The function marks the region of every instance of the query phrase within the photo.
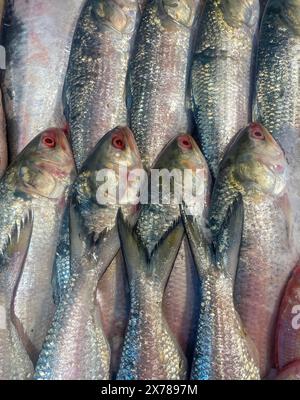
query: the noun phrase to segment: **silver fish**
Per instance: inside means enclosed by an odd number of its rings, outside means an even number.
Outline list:
[[[244,210],[244,217],[243,234],[237,273],[235,269],[231,270],[231,275],[236,278],[234,296],[236,306],[247,332],[257,348],[260,361],[260,371],[262,378],[266,377],[273,365],[273,354],[277,313],[282,293],[291,270],[295,264],[295,253],[292,249],[290,240],[289,199],[287,192],[287,163],[281,148],[263,126],[257,123],[253,123],[240,132],[229,147],[221,164],[216,184],[214,188],[210,210],[210,229],[215,243],[226,219],[227,211],[238,196],[242,195]]]
[[[258,27],[259,13],[259,0],[207,0],[200,24],[195,51],[193,55],[191,79],[193,107],[199,140],[201,144],[201,148],[207,160],[213,176],[216,177],[219,164],[223,156],[226,147],[237,132],[249,122],[251,102],[250,98],[251,74],[254,51],[255,36]]]
[[[51,126],[64,127],[66,123],[63,115],[62,98],[62,89],[69,57],[73,34],[78,16],[84,0],[67,0],[63,1],[57,0],[46,1],[42,0],[29,0],[25,2],[21,0],[7,1],[8,17],[5,24],[4,43],[7,53],[7,66],[2,87],[4,98],[4,104],[6,116],[10,158],[13,159],[37,134]]]
[[[146,168],[150,168],[157,155],[169,141],[179,133],[188,132],[191,127],[191,119],[186,107],[186,96],[188,73],[188,61],[192,46],[192,39],[197,19],[199,0],[152,0],[146,3],[138,30],[128,73],[127,96],[129,123],[134,134],[141,154],[143,163]]]
[[[126,124],[126,110],[125,91],[126,75],[132,40],[139,17],[138,0],[87,0],[77,24],[73,40],[72,48],[64,88],[64,100],[65,114],[71,130],[71,137],[77,168],[79,169],[89,153],[101,137],[116,126]]]
[[[17,225],[19,231],[23,220],[30,208],[34,214],[34,222],[25,260],[17,278],[17,282],[12,300],[12,307],[18,335],[31,359],[35,363],[53,315],[54,309],[51,280],[52,270],[60,225],[65,206],[68,190],[75,174],[75,165],[69,144],[64,132],[53,128],[46,131],[37,136],[20,154],[9,168],[0,183],[0,201],[1,205],[0,222],[0,254],[5,255],[7,246],[13,226]]]
[[[201,303],[198,330],[191,374],[191,379],[198,380],[247,380],[260,379],[258,358],[255,353],[253,344],[247,336],[234,305],[233,291],[234,283],[231,272],[237,266],[243,223],[243,208],[240,198],[234,203],[228,212],[227,220],[219,234],[214,253],[206,237],[206,233],[203,229],[204,224],[202,218],[196,218],[192,215],[186,215],[186,209],[182,207],[182,214],[185,227],[193,255],[198,271],[201,282]]]
[[[103,274],[108,272],[120,246],[115,220],[120,203],[111,197],[106,204],[99,203],[99,192],[107,183],[97,176],[102,171],[107,170],[114,171],[118,186],[122,178],[119,172],[119,167],[127,167],[129,172],[137,168],[141,168],[141,162],[132,132],[126,127],[119,127],[107,133],[99,142],[94,150],[85,162],[74,184],[71,193],[70,220],[70,238],[71,256],[70,267],[61,265],[61,269],[57,269],[58,281],[63,284],[59,302],[52,325],[49,331],[37,364],[35,378],[44,380],[53,379],[109,379],[111,366],[111,353],[110,346],[116,353],[121,343],[116,348],[114,344],[115,338],[119,339],[120,329],[116,322],[117,318],[128,305],[118,303],[118,311],[115,310],[115,305],[108,302],[111,298],[104,295],[104,303],[97,301],[99,287]],[[136,195],[134,187],[129,184],[127,190],[119,194],[127,197],[127,202],[121,206],[125,215],[129,217],[136,208],[131,204]],[[108,185],[112,186],[111,181]]]
[[[119,220],[119,233],[129,278],[130,294],[130,314],[123,349],[119,371],[117,376],[118,380],[184,379],[186,375],[186,360],[176,341],[168,327],[163,315],[162,308],[163,293],[183,237],[183,228],[181,223],[177,223],[170,231],[166,233],[162,240],[150,255],[145,247],[141,243],[133,232],[131,227],[126,224],[121,214]]]

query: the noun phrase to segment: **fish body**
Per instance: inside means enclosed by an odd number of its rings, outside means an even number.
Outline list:
[[[107,301],[103,303],[97,301],[98,292],[103,274],[107,274],[112,262],[119,251],[120,245],[115,222],[120,198],[108,198],[108,203],[98,196],[104,185],[112,186],[117,182],[113,181],[107,183],[99,174],[105,170],[114,171],[118,184],[120,181],[119,166],[127,167],[129,172],[134,169],[142,166],[132,132],[127,128],[116,128],[105,135],[96,146],[94,150],[85,162],[73,186],[71,193],[69,222],[70,234],[70,263],[67,267],[62,265],[56,272],[59,281],[64,283],[57,309],[38,361],[35,378],[40,380],[57,379],[91,379],[96,380],[109,379],[111,371],[111,346],[113,350],[115,337],[119,340],[119,330],[116,319],[124,306],[126,310],[126,304],[118,304],[119,309],[115,312],[115,305],[107,302],[112,297],[104,296]],[[129,184],[128,189],[128,203],[122,205],[125,215],[129,216],[134,208],[130,202],[134,197]],[[80,343],[78,347],[78,332],[82,332]],[[116,334],[111,333],[115,329]]]
[[[181,243],[183,234],[183,228],[181,224],[177,224],[163,239],[155,251],[149,256],[146,249],[141,247],[129,226],[121,219],[119,226],[120,239],[129,277],[130,297],[130,314],[124,342],[120,366],[117,376],[117,380],[141,380],[166,379],[171,380],[186,379],[186,360],[170,330],[164,318],[162,310],[162,302],[164,290],[168,277]]]
[[[138,28],[132,57],[129,65],[127,91],[127,100],[129,123],[137,142],[145,168],[149,169],[159,153],[168,142],[179,133],[189,132],[191,123],[189,114],[186,108],[186,95],[188,74],[189,58],[192,46],[192,40],[197,20],[199,0],[177,0],[173,2],[166,0],[154,0],[147,2]]]
[[[191,379],[198,380],[249,380],[260,379],[258,361],[253,350],[253,346],[249,340],[234,305],[233,292],[234,281],[231,274],[232,269],[236,267],[238,260],[239,249],[241,237],[243,218],[242,205],[237,201],[228,213],[227,224],[219,235],[215,254],[214,254],[206,237],[206,233],[203,229],[203,218],[196,218],[192,215],[187,216],[184,207],[182,213],[186,231],[199,275],[201,283],[200,313],[198,326],[197,339],[194,352]]]
[[[1,207],[0,220],[1,232],[0,239],[1,253],[4,257],[7,252],[6,247],[10,240],[12,229],[17,224],[19,231],[25,217],[30,209],[35,215],[29,242],[26,249],[26,257],[22,261],[22,268],[18,268],[14,265],[7,268],[7,274],[11,272],[14,292],[11,298],[11,312],[14,316],[14,323],[18,335],[33,364],[35,363],[52,318],[54,309],[51,280],[53,264],[58,237],[58,233],[68,191],[75,174],[75,167],[70,147],[64,132],[53,128],[46,131],[37,136],[20,154],[7,170],[0,183],[0,197]]]
[[[298,265],[294,270],[290,279],[286,287],[279,311],[276,333],[276,340],[275,344],[276,348],[276,367],[280,369],[285,367],[296,360],[300,360],[300,284],[300,268]]]
[[[56,0],[49,2],[38,0],[30,0],[26,2],[21,0],[7,2],[8,11],[3,38],[7,54],[7,65],[2,87],[7,124],[10,159],[14,159],[19,152],[39,133],[51,126],[61,127],[65,126],[62,103],[62,88],[69,57],[73,33],[83,0],[67,0],[63,2]]]
[[[262,21],[260,35],[257,58],[256,82],[254,108],[254,118],[263,124],[280,144],[284,151],[289,164],[289,191],[293,207],[293,217],[295,221],[294,238],[294,246],[300,253],[299,240],[300,235],[299,226],[300,217],[299,213],[300,201],[299,181],[300,171],[299,155],[300,151],[300,104],[299,100],[300,88],[299,80],[300,52],[300,2],[291,0],[277,1],[273,0],[268,2]]]
[[[195,329],[199,292],[199,282],[194,263],[191,257],[188,243],[184,239],[177,256],[167,284],[163,299],[163,310],[169,326],[185,354],[189,356],[195,339]],[[170,187],[168,180],[163,181],[160,187],[155,188],[156,183],[154,178],[150,176],[149,192],[154,194],[154,190],[158,193],[165,189],[170,188],[170,193],[175,195],[180,184],[183,180],[186,171],[192,171],[197,180],[198,186],[197,201],[198,209],[203,211],[208,200],[210,189],[210,176],[206,162],[195,141],[190,135],[178,135],[168,143],[158,156],[153,165],[153,171],[167,172],[166,178],[175,171],[175,187]],[[178,203],[171,201],[160,202],[150,198],[149,204],[142,205],[138,220],[135,227],[135,231],[138,239],[150,254],[156,246],[164,234],[180,216]],[[179,192],[179,201],[182,202],[182,192]],[[179,181],[176,177],[179,172]],[[187,190],[192,187],[185,186]]]
[[[24,219],[21,222],[20,226],[15,225],[12,230],[10,238],[10,242],[6,250],[6,254],[1,256],[0,285],[0,377],[1,380],[21,380],[30,379],[33,374],[34,368],[21,338],[18,333],[17,320],[14,313],[13,304],[14,296],[26,257],[32,231],[32,215],[29,210],[28,215],[24,215]]]
[[[249,122],[251,104],[250,99],[251,95],[250,91],[255,40],[258,26],[259,14],[259,0],[244,0],[240,1],[232,0],[208,0],[200,22],[195,51],[193,55],[191,77],[193,109],[201,148],[207,160],[213,176],[216,177],[218,167],[227,146],[236,133]]]
[[[209,219],[213,240],[215,241],[224,222],[228,207],[241,194],[244,207],[244,220],[242,240],[237,271],[233,271],[234,278],[236,273],[234,296],[236,306],[246,330],[259,352],[261,377],[265,377],[273,365],[273,349],[275,330],[275,324],[281,297],[289,275],[295,263],[295,255],[290,246],[289,203],[286,192],[287,186],[287,163],[281,148],[263,126],[256,123],[252,123],[238,134],[230,146],[221,164],[216,184],[213,193]]]
[[[138,0],[112,0],[108,1],[102,0],[88,0],[85,5],[78,20],[73,40],[71,54],[64,87],[64,102],[65,114],[70,127],[72,144],[74,151],[77,168],[80,169],[87,156],[102,136],[116,126],[126,124],[127,114],[126,110],[125,91],[126,75],[131,47],[136,25],[139,18]]]

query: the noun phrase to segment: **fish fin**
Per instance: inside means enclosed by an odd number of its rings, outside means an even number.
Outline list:
[[[214,263],[214,255],[212,247],[207,239],[203,225],[202,218],[196,217],[187,213],[187,207],[184,203],[180,208],[182,218],[186,234],[187,234],[189,244],[195,264],[196,264],[200,277],[200,278],[208,273],[207,272]]]
[[[163,289],[165,288],[173,266],[182,243],[183,238],[184,234],[184,230],[181,219],[179,218],[173,222],[173,223],[169,228],[164,234],[156,245],[151,254],[148,266],[149,273],[154,275],[158,280]]]
[[[233,282],[235,281],[236,272],[238,263],[239,254],[242,237],[244,214],[244,210],[242,196],[239,194],[237,198],[233,202],[228,209],[223,223],[214,239],[214,244],[216,252],[216,262],[218,267],[223,270],[232,278]]]
[[[118,215],[118,225],[121,244],[128,272],[129,280],[132,280],[135,274],[143,273],[148,279],[157,280],[158,284],[164,288],[166,284],[181,244],[183,237],[183,228],[180,220],[176,221],[166,233],[162,237],[151,253],[150,255],[147,250],[138,239],[132,227],[124,219],[122,212],[120,208]]]
[[[121,245],[122,250],[128,272],[129,278],[131,281],[137,270],[137,265],[142,269],[146,270],[148,261],[147,250],[141,243],[138,239],[136,234],[133,230],[133,227],[125,220],[121,209],[119,209],[117,217],[118,229]]]

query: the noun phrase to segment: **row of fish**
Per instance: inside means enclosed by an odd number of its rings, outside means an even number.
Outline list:
[[[278,368],[283,379],[299,377],[298,330],[291,326],[297,299],[298,273],[296,269],[280,306],[286,284],[299,258],[299,187],[298,65],[300,2],[296,0],[269,0],[263,15],[258,0],[171,0],[99,0],[52,2],[15,0],[6,2],[3,41],[7,52],[7,68],[2,84],[10,159],[12,163],[1,181],[1,306],[0,378],[11,379],[106,379],[110,377],[121,379],[255,379],[269,377]],[[184,206],[156,204],[142,205],[137,214],[135,206],[99,206],[96,195],[98,185],[96,172],[107,167],[118,174],[118,165],[126,165],[129,170],[143,167],[203,170],[203,201],[197,205],[199,218],[191,219]],[[129,200],[137,197],[134,184],[129,190]],[[193,132],[204,155],[188,132]],[[70,133],[71,148],[66,137],[67,129]],[[6,159],[4,154],[1,161],[5,171]],[[127,123],[131,128],[114,128]],[[252,119],[264,124],[254,123],[245,128]],[[56,125],[63,129],[47,129]]]

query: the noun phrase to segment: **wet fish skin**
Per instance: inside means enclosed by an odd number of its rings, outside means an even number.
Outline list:
[[[196,380],[252,380],[260,379],[259,368],[253,347],[243,327],[234,305],[233,292],[234,281],[230,271],[237,266],[243,223],[243,209],[240,197],[228,212],[226,225],[219,235],[215,253],[212,248],[207,237],[207,233],[203,228],[203,219],[195,216],[186,214],[187,208],[183,207],[181,211],[186,231],[201,282],[201,300],[197,337],[191,374],[191,379]]]
[[[24,344],[18,334],[17,321],[14,314],[13,305],[13,299],[18,282],[19,277],[22,272],[23,265],[26,257],[32,232],[33,216],[29,209],[28,215],[25,215],[19,226],[16,224],[12,229],[9,243],[6,249],[6,254],[1,256],[0,281],[0,376],[0,380],[23,380],[31,378],[34,370],[33,365],[25,349]]]
[[[219,164],[227,146],[236,133],[249,122],[250,114],[250,84],[252,75],[251,68],[253,60],[255,39],[258,26],[259,14],[259,0],[244,0],[240,1],[232,0],[207,0],[199,26],[195,51],[193,55],[191,77],[193,111],[197,129],[197,136],[201,144],[201,148],[207,160],[213,176],[216,177]]]
[[[297,327],[300,323],[300,317],[296,318],[299,313],[300,299],[299,291],[300,283],[300,267],[298,264],[295,268],[286,287],[279,311],[279,313],[276,331],[276,339],[275,343],[276,349],[276,367],[281,370],[289,364],[300,359],[300,338],[299,327]]]
[[[57,271],[58,277],[57,281],[63,284],[60,289],[60,299],[53,323],[49,331],[39,358],[35,378],[43,380],[48,379],[109,379],[111,370],[111,348],[114,352],[112,357],[116,357],[120,343],[116,346],[114,342],[123,328],[117,324],[116,317],[115,304],[108,303],[109,298],[104,294],[104,302],[99,302],[98,298],[103,274],[112,274],[108,271],[120,248],[116,227],[116,215],[120,204],[110,197],[108,205],[99,203],[98,191],[105,183],[97,174],[103,170],[108,169],[115,172],[118,185],[122,178],[118,171],[120,166],[127,167],[128,173],[142,166],[139,154],[131,131],[126,127],[117,127],[102,137],[91,154],[85,162],[72,188],[71,195],[71,205],[69,218],[70,224],[70,235],[71,257],[69,265],[61,264]],[[127,193],[127,204],[120,203],[124,213],[128,218],[135,210],[134,201],[136,194],[133,181],[133,186],[129,183],[128,192],[121,192],[121,198],[115,200],[124,200]],[[127,303],[118,305],[118,317],[122,312],[124,307],[126,311]],[[83,332],[83,336],[78,348],[78,332]],[[95,260],[90,254],[95,254]],[[71,362],[72,368],[67,367]],[[86,326],[90,327],[86,333]]]
[[[34,363],[48,329],[54,308],[52,297],[51,275],[61,218],[64,209],[67,193],[75,174],[75,168],[73,158],[69,144],[64,132],[54,128],[46,131],[37,136],[20,154],[7,170],[0,183],[0,201],[1,205],[0,220],[0,248],[1,254],[5,255],[8,242],[12,228],[15,224],[19,225],[30,208],[34,214],[34,221],[30,243],[28,247],[26,259],[22,268],[22,273],[18,278],[18,284],[14,294],[12,306],[16,321],[18,334],[25,346],[31,360]]]
[[[170,140],[179,133],[188,132],[191,125],[190,116],[186,109],[186,96],[189,54],[190,55],[192,39],[197,19],[199,0],[177,0],[173,2],[166,0],[153,0],[146,3],[138,31],[129,67],[127,83],[127,105],[130,126],[134,134],[146,169],[150,168],[157,155]]]
[[[169,278],[163,298],[163,310],[169,326],[184,352],[188,355],[194,343],[194,336],[198,303],[199,289],[198,277],[190,253],[186,239],[184,239]],[[153,165],[154,170],[184,173],[185,170],[198,171],[197,180],[198,197],[197,210],[205,213],[207,203],[209,199],[210,189],[210,174],[205,159],[193,138],[189,135],[181,134],[172,139],[160,153]],[[160,241],[163,235],[180,215],[178,204],[174,202],[162,204],[155,204],[142,205],[138,220],[134,230],[138,239],[150,254]],[[173,195],[175,192],[176,186],[170,188]],[[162,187],[157,187],[156,191],[161,193]],[[151,185],[148,192],[151,193]]]
[[[246,330],[256,346],[260,357],[260,370],[262,378],[266,376],[272,366],[275,323],[281,296],[288,277],[295,263],[295,255],[290,246],[289,225],[288,216],[289,212],[286,192],[287,184],[287,163],[281,148],[263,126],[257,123],[252,123],[238,134],[230,146],[221,164],[215,187],[213,192],[209,218],[213,241],[215,241],[225,219],[228,207],[233,203],[237,196],[242,195],[244,207],[244,220],[243,235],[236,278],[234,294],[235,304]]]
[[[71,130],[71,138],[77,167],[79,170],[89,153],[103,135],[118,125],[126,124],[127,117],[125,97],[125,89],[126,75],[132,40],[139,17],[138,0],[128,0],[124,1],[118,0],[88,0],[83,9],[77,24],[74,36],[70,58],[63,91],[65,114]]]
[[[122,216],[119,216],[119,231],[122,248],[129,276],[130,296],[130,313],[117,380],[164,379],[184,379],[186,375],[186,361],[163,316],[162,303],[164,289],[183,237],[183,228],[181,223],[176,225],[167,233],[153,253],[149,256],[146,249],[142,247],[132,230],[125,222]]]
[[[62,99],[62,88],[70,52],[72,37],[83,0],[67,0],[63,2],[56,0],[49,2],[41,0],[30,0],[26,2],[22,0],[7,1],[8,13],[4,33],[4,43],[7,53],[7,66],[2,87],[5,111],[7,119],[7,127],[9,147],[9,155],[11,160],[37,135],[42,131],[52,126],[64,127],[66,123],[63,114]]]

